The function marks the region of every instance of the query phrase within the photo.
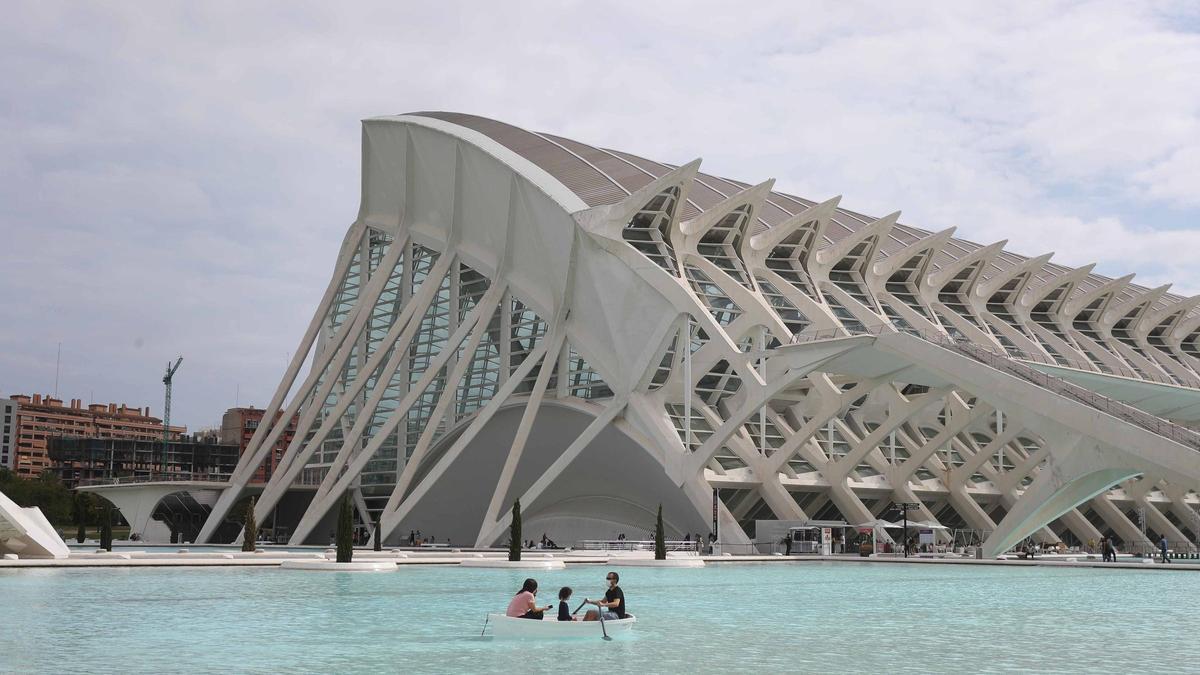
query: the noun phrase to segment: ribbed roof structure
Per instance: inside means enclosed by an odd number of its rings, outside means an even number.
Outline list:
[[[443,120],[480,132],[542,168],[574,192],[589,206],[612,205],[677,167],[621,151],[600,148],[548,133],[534,132],[492,119],[458,112],[425,111],[410,114]],[[699,173],[690,190],[682,218],[689,219],[752,185],[741,181]],[[773,190],[757,217],[757,225],[752,235],[775,225],[818,202]],[[824,234],[826,243],[834,243],[877,219],[839,207]],[[897,223],[878,252],[884,258],[933,233],[927,230]],[[932,269],[936,270],[981,248],[981,244],[953,236],[932,262]],[[1027,261],[1027,256],[1006,251],[992,259],[981,273],[982,280]],[[1031,286],[1045,283],[1074,269],[1047,261],[1034,276]],[[1090,273],[1073,288],[1072,297],[1078,297],[1113,280],[1103,275]],[[1130,300],[1151,289],[1131,282],[1113,299],[1118,302]],[[1157,310],[1185,298],[1167,291],[1151,307]],[[1200,315],[1200,310],[1193,309],[1187,316]]]

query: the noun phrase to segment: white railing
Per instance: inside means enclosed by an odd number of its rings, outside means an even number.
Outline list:
[[[1102,361],[1097,363],[1075,360],[1061,355],[1054,357],[1037,352],[1018,348],[1022,356],[1016,358],[1005,351],[1005,358],[1042,364],[1057,368],[1068,369],[1089,373],[1099,373],[1171,386],[1188,388],[1188,386],[1169,375],[1162,374],[1150,369],[1137,370],[1119,365],[1114,366]],[[944,334],[920,330],[915,328],[903,329],[887,324],[882,324],[857,330],[839,328],[819,330],[797,334],[792,339],[792,344],[865,335],[876,335],[899,332],[911,335],[934,342],[941,340],[968,341],[964,338],[952,338]]]
[[[193,481],[214,482],[226,482],[230,480],[231,474],[210,472],[167,472],[163,473],[154,473],[125,476],[85,479],[77,481],[77,486],[82,487],[137,484],[155,482],[189,482]]]

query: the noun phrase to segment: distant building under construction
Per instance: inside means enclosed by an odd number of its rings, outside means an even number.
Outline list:
[[[162,419],[150,416],[150,407],[136,408],[117,403],[83,405],[81,399],[71,399],[66,406],[62,399],[36,394],[31,396],[20,394],[9,397],[16,402],[14,471],[21,477],[34,478],[51,468],[51,459],[48,451],[50,439],[57,437],[105,438],[152,441],[163,439]],[[168,440],[179,440],[186,432],[186,427],[173,426],[168,429]]]

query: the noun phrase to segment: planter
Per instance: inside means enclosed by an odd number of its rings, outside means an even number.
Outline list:
[[[662,560],[638,558],[610,558],[606,564],[610,566],[631,567],[689,568],[698,568],[705,567],[705,561],[697,557],[681,557]]]
[[[555,559],[526,559],[518,561],[512,561],[501,559],[465,559],[458,564],[463,567],[482,568],[525,569],[550,570],[564,569],[565,565],[563,561]]]
[[[859,549],[859,553],[860,557],[870,557],[872,550],[872,545],[869,543],[865,543],[860,545]]]
[[[397,564],[393,562],[356,562],[342,563],[326,560],[284,560],[279,567],[286,569],[321,571],[358,572],[389,572],[398,570]]]

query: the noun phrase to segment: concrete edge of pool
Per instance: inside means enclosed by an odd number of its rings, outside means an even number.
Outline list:
[[[68,558],[0,560],[0,570],[9,569],[100,567],[124,568],[147,567],[280,567],[287,561],[325,561],[325,556],[319,553],[157,552],[128,551],[107,553],[77,553]],[[1200,571],[1200,562],[1173,561],[1165,564],[1160,562],[1148,563],[1136,558],[1128,562],[1107,563],[1096,560],[1073,558],[1067,559],[1048,557],[1026,560],[972,559],[965,558],[813,556],[744,555],[740,556],[698,556],[690,559],[702,561],[707,565],[722,565],[755,563],[789,564],[838,563],[844,564],[971,565],[1025,567],[1097,568],[1130,570],[1183,571]],[[393,563],[398,567],[413,565],[449,565],[479,568],[480,556],[476,553],[457,554],[408,552],[401,554],[390,554],[386,552],[356,552],[355,561]],[[577,553],[563,555],[541,554],[540,559],[560,561],[566,566],[585,565],[627,565],[635,561],[603,555],[581,555]],[[498,554],[494,559],[499,563],[503,558]]]

